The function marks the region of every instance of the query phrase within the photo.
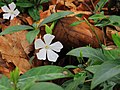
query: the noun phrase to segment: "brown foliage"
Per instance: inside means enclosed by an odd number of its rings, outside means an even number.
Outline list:
[[[14,65],[20,69],[21,73],[23,73],[30,69],[31,67],[30,63],[27,61],[29,60],[28,55],[31,49],[32,49],[28,42],[27,41],[25,36],[27,32],[28,31],[19,31],[21,32],[17,32],[12,34],[8,34],[4,36],[0,36],[0,52],[2,56],[2,61],[3,59],[6,63],[10,64],[9,63],[15,64]],[[15,18],[11,21],[10,22],[10,26],[21,24],[21,21],[19,19]],[[7,26],[3,26],[4,30]]]
[[[56,39],[61,41],[64,45],[65,46],[68,48],[69,47],[78,47],[86,45],[90,45],[89,44],[94,47],[99,47],[99,44],[97,39],[95,35],[89,26],[84,22],[83,22],[80,24],[76,26],[71,26],[69,25],[76,21],[78,20],[74,17],[65,17],[67,18],[60,19],[56,26],[54,30],[54,32],[53,32],[56,37]],[[92,26],[94,29],[96,33],[101,41],[102,43],[103,41],[103,32],[98,28],[94,26]]]

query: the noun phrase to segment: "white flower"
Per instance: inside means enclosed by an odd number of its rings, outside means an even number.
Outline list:
[[[4,14],[3,15],[3,19],[9,19],[10,17],[10,21],[11,20],[18,15],[19,15],[20,11],[19,13],[18,9],[15,9],[16,7],[15,3],[13,2],[7,6],[9,6],[9,8],[6,6],[1,7],[1,9],[4,10],[2,11],[6,13]]]
[[[44,42],[40,39],[35,40],[35,49],[40,49],[38,53],[36,53],[38,59],[42,60],[46,60],[46,55],[48,59],[48,60],[52,62],[56,62],[56,61],[59,56],[57,53],[54,52],[60,52],[60,51],[63,47],[63,45],[58,41],[52,44],[51,45],[52,40],[56,37],[55,36],[50,34],[46,34],[43,36]]]

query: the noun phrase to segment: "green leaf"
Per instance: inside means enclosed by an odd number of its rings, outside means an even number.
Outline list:
[[[107,17],[104,15],[105,14],[101,12],[100,14],[95,14],[89,17],[89,19],[90,19],[97,20],[95,19],[99,20]]]
[[[63,68],[69,69],[72,68],[79,68],[76,66],[72,65],[68,65]]]
[[[106,50],[104,50],[104,54],[106,58],[107,57],[108,60],[111,60],[120,59],[120,48],[116,48],[118,49]]]
[[[72,55],[73,56],[80,57],[80,54],[81,52],[83,57],[87,57],[93,59],[100,60],[101,62],[106,61],[106,58],[102,52],[102,50],[100,49],[96,49],[89,47],[80,47],[82,48],[78,48],[74,49],[67,53],[67,55]]]
[[[10,80],[15,84],[17,84],[19,77],[19,70],[17,66],[14,71],[13,69],[12,73],[11,71],[10,74]]]
[[[49,65],[47,66],[43,66],[35,68],[33,68],[21,76],[20,77],[19,82],[21,87],[25,88],[31,86],[31,84],[37,81],[45,81],[52,80],[60,78],[73,77],[74,75],[68,70],[62,67]],[[22,90],[24,90],[23,88]]]
[[[63,12],[59,12],[51,14],[51,15],[43,20],[40,24],[40,26],[41,26],[47,23],[57,20],[66,16],[66,15],[73,14],[73,12],[69,11],[61,11]]]
[[[33,27],[26,25],[17,25],[15,26],[11,26],[6,29],[2,32],[1,31],[0,35],[10,34],[14,32],[17,32],[23,30],[33,29]]]
[[[95,88],[96,86],[106,81],[107,80],[108,80],[119,74],[120,74],[120,60],[115,60],[113,61],[107,61],[102,64],[97,70],[94,75],[91,85],[91,89]]]
[[[40,3],[40,4],[45,3],[51,0],[41,0]]]
[[[22,2],[17,2],[16,5],[22,7],[27,8],[25,7],[30,7],[34,6],[34,4],[30,2],[24,2],[26,1]]]
[[[79,85],[84,83],[86,76],[81,76],[83,77],[80,77],[68,84],[66,88],[64,89],[67,90],[77,90],[78,86]]]
[[[29,90],[49,90],[47,89],[52,90],[65,90],[63,88],[55,84],[47,82],[42,82],[34,84],[33,84]]]
[[[110,20],[107,18],[105,18],[99,21],[96,21],[95,26],[98,26],[103,27],[109,25],[110,25]]]
[[[92,73],[94,74],[98,69],[100,65],[91,65],[93,66],[89,66],[85,69]]]
[[[110,15],[112,16],[109,16],[110,23],[114,25],[114,24],[120,26],[120,16],[114,15]]]
[[[35,68],[33,68],[21,76],[20,77],[19,81],[19,85],[21,89],[22,90],[29,90],[29,87],[35,83],[39,81],[43,81],[52,80],[60,78],[73,77],[74,75],[68,70],[58,66],[47,65],[49,66],[43,66]]]
[[[78,25],[83,22],[85,21],[83,20],[79,20],[81,21],[72,22],[74,23],[70,24],[70,26],[74,26]]]
[[[45,25],[45,30],[47,34],[52,34],[52,30],[46,23]]]
[[[78,14],[74,16],[81,18],[83,18],[81,17],[85,14]]]
[[[103,83],[101,86],[103,87],[102,90],[114,90],[114,85],[115,87],[116,83],[109,81],[107,83]]]
[[[40,30],[31,30],[33,31],[29,31],[26,35],[26,38],[27,40],[30,44],[34,41],[35,37],[39,34]]]
[[[38,8],[39,10],[43,10],[43,6],[41,4]]]
[[[11,83],[9,79],[5,76],[2,76],[1,80],[0,78],[0,90],[13,90],[10,84]]]
[[[112,34],[112,38],[115,44],[120,48],[120,35],[119,37],[118,33],[114,34]]]
[[[6,4],[0,1],[0,7],[4,6]]]
[[[40,19],[39,10],[36,9],[38,8],[30,8],[28,11],[29,14],[33,19],[34,20],[36,21]]]
[[[51,26],[50,27],[51,30],[53,30],[56,23],[57,22],[53,22]]]
[[[95,12],[100,11],[108,1],[109,0],[100,0],[97,4],[95,8]]]

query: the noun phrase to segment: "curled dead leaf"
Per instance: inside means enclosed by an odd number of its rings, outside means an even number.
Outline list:
[[[74,17],[65,17],[67,18],[60,19],[56,26],[55,27],[54,31],[53,32],[53,33],[56,37],[57,40],[61,41],[63,45],[67,48],[72,47],[78,47],[86,45],[90,45],[89,44],[93,47],[99,47],[99,44],[97,39],[96,36],[88,25],[84,22],[83,22],[76,26],[70,26],[71,23],[72,25],[72,23],[77,21],[78,20]],[[92,26],[94,29],[101,42],[103,42],[103,32],[98,28],[94,26]]]

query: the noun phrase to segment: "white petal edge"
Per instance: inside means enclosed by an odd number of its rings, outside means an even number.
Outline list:
[[[11,10],[6,6],[4,6],[0,8],[4,11],[2,12],[9,12]]]
[[[40,49],[38,53],[36,53],[38,59],[41,60],[46,60],[46,49],[41,49],[41,51]]]
[[[10,4],[9,5],[10,10],[14,11],[15,7],[16,9],[16,4],[13,2]]]
[[[35,49],[45,48],[43,47],[45,47],[45,43],[40,39],[36,39],[34,43],[35,47]]]
[[[14,19],[15,15],[13,14],[11,14],[11,16],[10,20]]]
[[[50,45],[50,48],[55,51],[57,52],[61,52],[60,51],[63,47],[63,46],[59,41],[57,42],[56,42]]]
[[[56,62],[58,57],[59,57],[59,55],[50,49],[48,50],[47,51],[47,56],[48,60],[52,62]]]
[[[3,13],[3,19],[9,19],[11,15],[9,13],[5,13],[4,15]]]
[[[18,9],[17,8],[14,12],[15,17],[19,15],[20,13]]]
[[[45,34],[43,37],[46,44],[49,45],[50,45],[52,41],[55,37],[54,35],[49,34]]]

